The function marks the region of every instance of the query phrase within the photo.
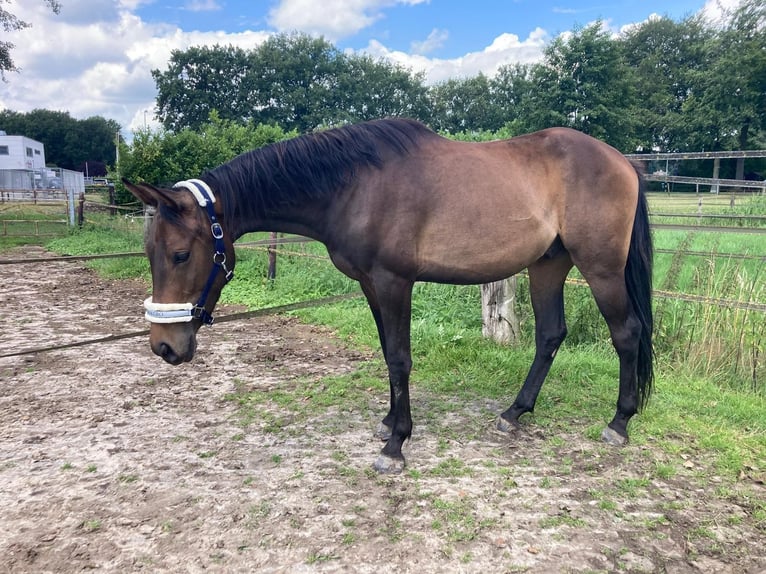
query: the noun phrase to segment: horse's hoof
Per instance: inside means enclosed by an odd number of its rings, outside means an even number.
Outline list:
[[[620,434],[609,426],[606,426],[602,432],[601,437],[602,441],[610,445],[615,446],[623,446],[627,444],[628,438]]]
[[[392,428],[385,424],[381,422],[378,427],[374,434],[375,437],[381,439],[379,440],[387,441],[391,438],[392,434]]]
[[[519,426],[518,422],[510,422],[502,417],[498,417],[496,427],[500,432],[507,433],[512,433],[518,430]]]
[[[401,474],[405,467],[405,462],[404,458],[393,458],[381,453],[373,464],[374,470],[381,474]]]

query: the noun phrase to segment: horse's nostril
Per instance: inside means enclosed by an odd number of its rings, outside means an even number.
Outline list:
[[[178,364],[179,360],[178,356],[173,350],[170,346],[165,343],[161,343],[159,347],[159,355],[167,362],[171,364]]]

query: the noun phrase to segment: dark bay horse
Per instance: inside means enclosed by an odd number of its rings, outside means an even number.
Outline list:
[[[167,189],[124,181],[135,197],[158,210],[147,236],[146,250],[152,267],[153,293],[145,303],[152,350],[172,365],[193,359],[199,326],[212,321],[212,310],[234,267],[234,241],[248,231],[276,231],[300,234],[325,243],[335,267],[361,284],[376,324],[390,380],[390,407],[377,432],[386,443],[374,466],[380,472],[399,472],[405,467],[401,449],[412,428],[409,396],[411,293],[415,281],[469,284],[500,280],[527,268],[536,326],[536,355],[516,401],[499,417],[498,429],[511,431],[522,414],[531,411],[566,331],[562,288],[569,271],[575,265],[585,278],[608,325],[620,366],[617,411],[601,437],[613,445],[627,442],[627,423],[649,397],[653,375],[651,289],[652,247],[642,178],[628,160],[612,147],[579,132],[558,127],[502,141],[466,144],[445,139],[412,120],[389,118],[301,136],[248,152],[200,176]]]

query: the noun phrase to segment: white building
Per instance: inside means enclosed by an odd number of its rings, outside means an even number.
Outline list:
[[[24,136],[12,136],[0,134],[0,170],[40,170],[45,168],[45,158],[44,145],[40,142]]]
[[[68,191],[78,194],[84,191],[84,177],[82,173],[56,168],[46,168],[44,144],[28,137],[15,135],[7,135],[0,130],[0,189],[5,199],[26,199],[29,194],[35,190],[45,190],[50,197],[59,193],[63,195]]]

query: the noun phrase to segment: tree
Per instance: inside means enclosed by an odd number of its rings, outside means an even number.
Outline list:
[[[94,161],[114,165],[116,149],[116,136],[121,126],[115,121],[96,116],[82,120],[74,119],[66,112],[37,109],[27,113],[21,113],[8,110],[0,111],[0,128],[10,134],[23,135],[41,142],[45,145],[46,162],[51,165],[68,169],[75,169],[85,161]]]
[[[493,102],[489,79],[481,73],[476,76],[464,79],[450,79],[434,86],[429,91],[429,99],[431,103],[431,115],[430,124],[436,129],[450,133],[456,133],[466,131],[479,131],[483,130],[492,131],[499,129],[503,123],[501,114],[497,105]]]
[[[354,122],[386,117],[408,117],[425,120],[429,114],[428,91],[424,83],[424,73],[415,74],[399,65],[365,56],[347,56],[338,85],[340,98],[335,109],[330,110],[336,124],[343,121]]]
[[[4,72],[15,72],[19,70],[14,63],[11,52],[15,46],[12,42],[6,41],[0,41],[0,77],[4,83],[7,80]],[[6,33],[21,30],[32,26],[29,22],[21,20],[2,7],[2,3],[6,3],[10,0],[0,0],[0,24]],[[61,6],[57,0],[43,0],[55,14],[59,13]]]
[[[179,131],[186,128],[196,129],[206,123],[212,111],[217,111],[223,119],[246,123],[257,113],[245,86],[251,86],[248,53],[238,47],[217,45],[212,47],[192,47],[185,51],[177,50],[172,51],[168,69],[163,72],[151,70],[158,90],[157,103],[157,117],[166,129]]]
[[[286,132],[278,127],[266,125],[243,125],[230,120],[221,119],[214,111],[209,121],[197,130],[184,129],[177,132],[141,130],[135,133],[132,145],[121,145],[119,167],[120,175],[132,181],[142,181],[169,186],[178,181],[193,177],[230,160],[243,152],[298,135],[294,132]],[[116,188],[118,202],[127,203],[135,200],[119,182]]]
[[[631,151],[635,149],[632,118],[629,112],[635,97],[633,72],[626,64],[621,45],[604,30],[603,24],[599,21],[567,36],[559,36],[544,50],[544,62],[532,68],[533,89],[529,109],[529,128],[539,129],[556,125],[571,127],[603,140],[624,151]]]
[[[414,75],[402,67],[366,56],[346,55],[324,39],[301,34],[274,35],[255,49],[247,51],[232,47],[193,48],[173,52],[167,71],[152,70],[158,91],[157,114],[165,129],[178,131],[203,125],[211,112],[216,111],[221,118],[245,124],[250,122],[281,125],[284,129],[308,132],[319,127],[392,115],[425,116],[427,108],[423,75]]]
[[[711,66],[697,77],[697,90],[688,103],[689,124],[693,131],[689,136],[693,137],[694,133],[706,138],[696,143],[703,149],[748,150],[754,140],[762,144],[766,127],[766,27],[766,4],[761,0],[743,0],[729,16],[726,26],[719,31],[715,40],[710,47]],[[739,162],[736,177],[742,178],[744,162]]]
[[[310,131],[319,126],[334,123],[330,110],[338,107],[338,98],[341,93],[339,82],[347,58],[337,48],[322,38],[316,38],[303,34],[279,34],[271,37],[250,54],[250,66],[257,80],[254,91],[259,109],[258,120],[264,123],[275,123],[287,129],[295,129],[301,132]]]
[[[708,66],[710,45],[713,33],[701,17],[694,16],[677,23],[669,18],[655,18],[639,25],[627,32],[621,40],[626,60],[635,72],[636,102],[632,112],[637,142],[643,149],[671,152],[688,150],[688,118],[685,113],[686,103],[695,92],[695,79],[704,73]]]
[[[532,66],[521,64],[502,66],[490,81],[490,87],[492,102],[497,108],[497,112],[502,123],[509,132],[509,136],[522,134],[529,131],[526,119],[529,114],[528,108],[533,96],[533,85],[531,75]]]

